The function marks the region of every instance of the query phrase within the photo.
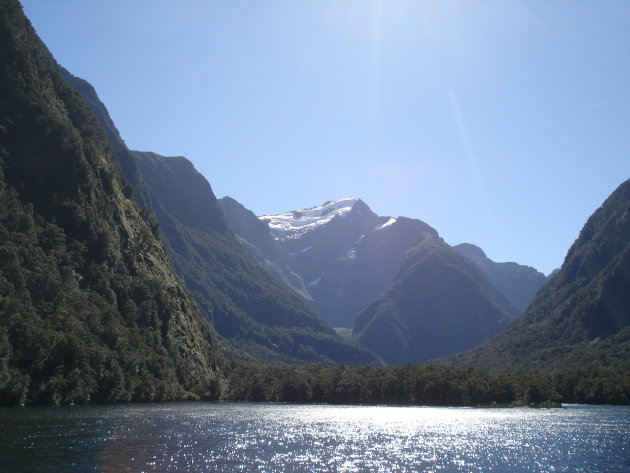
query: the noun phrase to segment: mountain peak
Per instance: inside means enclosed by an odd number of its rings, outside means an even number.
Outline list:
[[[362,215],[363,214],[373,214],[373,212],[367,204],[361,199],[356,199],[355,203],[352,205],[351,212],[354,214]]]
[[[290,211],[274,215],[268,215],[258,216],[259,219],[268,223],[271,232],[274,238],[290,239],[298,237],[322,225],[326,224],[336,217],[341,217],[350,213],[357,203],[363,204],[359,207],[369,209],[367,205],[357,198],[350,197],[332,201],[328,201],[318,206],[309,208]]]
[[[483,260],[487,259],[485,252],[479,247],[473,244],[467,243],[462,243],[453,247],[458,250],[466,256],[471,257],[477,257]]]

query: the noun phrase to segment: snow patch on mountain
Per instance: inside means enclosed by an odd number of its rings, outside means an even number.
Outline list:
[[[336,217],[347,215],[359,198],[345,198],[334,201],[329,201],[321,205],[307,209],[296,210],[274,215],[265,215],[257,217],[262,221],[267,222],[273,237],[285,239],[290,238],[296,238],[318,227],[326,224]]]
[[[392,225],[398,220],[394,218],[390,218],[388,221],[383,224],[380,225],[375,227],[373,230],[373,231],[377,231]]]
[[[317,278],[308,284],[308,287],[312,287],[317,285],[320,281],[323,276],[323,272],[322,275],[321,275]]]
[[[310,246],[309,246],[305,248],[296,252],[290,253],[289,252],[289,256],[294,256],[294,255],[303,253],[307,252],[313,248]]]

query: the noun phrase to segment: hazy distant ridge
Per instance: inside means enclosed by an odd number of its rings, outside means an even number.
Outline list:
[[[570,249],[560,270],[538,293],[525,313],[504,331],[484,344],[456,358],[460,362],[491,366],[519,365],[526,366],[565,363],[586,363],[604,359],[609,363],[615,360],[628,366],[630,345],[630,179],[621,184],[588,220]]]

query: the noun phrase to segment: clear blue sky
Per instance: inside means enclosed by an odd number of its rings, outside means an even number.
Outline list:
[[[60,64],[93,84],[130,148],[188,157],[210,182],[218,196],[230,195],[258,214],[278,213],[348,196],[361,197],[377,214],[418,218],[434,226],[448,243],[470,242],[481,246],[494,261],[518,261],[548,273],[559,265],[588,217],[619,184],[630,177],[630,2],[626,0],[489,0],[485,1],[359,0],[130,0],[23,0],[25,12]]]

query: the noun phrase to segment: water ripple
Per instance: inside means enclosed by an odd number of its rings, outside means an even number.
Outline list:
[[[9,472],[43,471],[56,472],[76,471],[125,472],[415,472],[626,472],[630,470],[630,450],[626,444],[630,433],[630,408],[573,406],[561,410],[327,406],[251,404],[190,404],[98,407],[0,409],[0,464]]]

